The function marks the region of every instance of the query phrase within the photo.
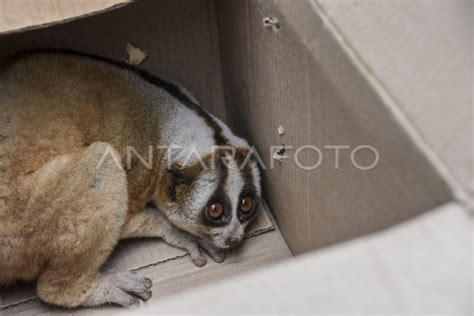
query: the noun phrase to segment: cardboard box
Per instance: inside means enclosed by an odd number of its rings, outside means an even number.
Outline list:
[[[210,265],[203,269],[194,268],[184,254],[156,240],[125,245],[127,251],[120,253],[108,264],[121,268],[146,270],[157,281],[153,291],[160,294],[168,294],[196,284],[248,270],[296,255],[384,229],[454,199],[451,189],[409,131],[382,91],[378,89],[371,74],[365,72],[342,39],[331,29],[312,1],[192,0],[146,0],[130,3],[124,0],[78,1],[61,1],[57,0],[19,1],[8,0],[0,3],[0,58],[16,51],[34,48],[66,48],[123,61],[127,59],[126,45],[130,43],[148,55],[138,67],[180,83],[194,93],[205,108],[228,123],[232,128],[255,145],[266,168],[263,172],[265,198],[269,206],[249,234],[255,236],[221,265]],[[3,289],[0,295],[0,310],[15,312],[47,311],[51,309],[34,298],[30,285]],[[285,152],[293,159],[275,160],[273,146],[293,146]],[[376,167],[367,170],[355,167],[350,154],[360,166],[370,166],[378,155]],[[314,170],[306,170],[296,165],[295,155],[302,166],[314,166],[321,157],[321,164]],[[344,146],[339,153],[338,167],[335,146]]]

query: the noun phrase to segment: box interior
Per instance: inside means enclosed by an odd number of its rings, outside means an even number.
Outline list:
[[[129,42],[144,51],[148,56],[138,67],[183,85],[196,95],[202,106],[229,124],[234,130],[254,144],[266,168],[263,172],[265,198],[269,206],[258,236],[249,239],[241,251],[231,254],[223,264],[208,264],[208,268],[200,269],[193,267],[191,261],[178,252],[158,258],[147,257],[152,251],[143,248],[127,251],[127,257],[114,261],[115,265],[130,269],[145,269],[152,277],[164,281],[154,290],[160,294],[177,291],[196,284],[255,268],[275,261],[379,230],[421,213],[451,199],[451,193],[444,182],[404,131],[366,76],[360,72],[332,32],[324,26],[324,22],[309,1],[145,0],[132,3],[115,10],[53,26],[0,36],[0,58],[13,52],[33,48],[65,48],[123,61],[127,59],[126,46]],[[352,149],[362,145],[370,145],[378,150],[380,161],[376,168],[364,173],[350,165],[348,159],[341,159],[339,168],[334,168],[335,150],[325,149],[326,145],[345,145]],[[294,155],[296,148],[310,144],[321,148],[324,161],[316,171],[301,170],[291,159],[278,162],[272,159],[272,146],[291,145],[290,155]],[[0,292],[0,308],[21,311],[50,309],[31,297],[31,285],[25,285],[27,297],[17,294],[23,291],[12,288]],[[369,165],[373,159],[371,151],[360,151],[357,157],[361,165]],[[314,153],[299,156],[303,165],[315,164]],[[269,26],[262,21],[269,17],[279,25]],[[284,136],[276,132],[281,125],[285,130]],[[270,216],[274,217],[278,227],[271,223]],[[180,259],[163,261],[170,257]]]
[[[144,51],[148,57],[138,66],[167,79],[180,83],[191,91],[205,108],[222,119],[226,119],[224,93],[214,4],[210,1],[142,1],[114,11],[44,28],[33,28],[27,31],[0,36],[1,58],[17,51],[36,48],[65,48],[123,61],[127,59],[126,45],[130,43]],[[229,253],[223,264],[217,264],[208,257],[208,264],[202,268],[195,267],[186,252],[168,245],[158,239],[131,240],[121,243],[104,268],[104,270],[140,270],[154,281],[153,294],[155,298],[169,295],[206,282],[235,275],[292,256],[292,254],[275,223],[268,206],[264,203],[258,218],[249,228],[243,245]],[[34,313],[62,311],[39,301],[35,294],[34,284],[27,283],[14,285],[0,290],[0,310],[12,313]]]
[[[374,75],[368,71],[337,29],[331,27],[315,1],[224,1],[215,1],[228,122],[233,128],[252,141],[261,154],[266,166],[276,165],[263,172],[266,197],[284,237],[294,254],[298,254],[324,247],[356,237],[381,230],[412,217],[452,199],[451,191],[417,144],[399,116],[399,112],[387,99],[386,92],[374,83]],[[290,145],[289,155],[292,159],[278,163],[272,160],[270,146]],[[309,145],[318,147],[321,154],[307,149],[298,157],[303,166],[313,166],[322,158],[318,169],[307,171],[296,165],[297,150]],[[359,146],[369,146],[377,151],[379,160],[372,170],[358,170],[350,159],[364,166],[370,165],[375,155],[369,150],[356,151]],[[267,17],[278,22],[278,27],[267,27],[264,22]],[[339,154],[339,163],[337,167],[334,146],[344,147]],[[286,134],[279,136],[278,127],[283,126]]]

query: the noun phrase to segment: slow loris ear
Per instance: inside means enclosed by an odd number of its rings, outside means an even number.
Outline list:
[[[177,199],[184,199],[187,195],[191,194],[192,185],[201,171],[201,168],[197,168],[200,166],[194,166],[183,167],[177,163],[173,163],[170,167],[166,169],[165,173],[163,176],[163,180],[160,184],[160,196],[161,198],[173,203],[177,201]]]

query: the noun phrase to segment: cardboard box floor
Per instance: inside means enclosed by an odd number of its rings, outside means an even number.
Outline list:
[[[173,313],[191,313],[197,311],[211,315],[273,313],[284,314],[339,315],[473,315],[474,309],[474,281],[473,256],[474,219],[460,203],[448,203],[407,222],[373,235],[360,238],[312,253],[300,256],[290,262],[281,263],[267,269],[245,274],[231,280],[221,281],[182,293],[148,305],[140,312],[158,315]],[[220,293],[232,293],[233,299],[221,304],[213,300]],[[258,299],[254,299],[255,293],[259,293]]]
[[[241,246],[228,254],[226,259],[221,265],[214,262],[208,256],[208,262],[205,267],[199,268],[194,265],[185,251],[169,246],[159,239],[148,239],[132,240],[123,242],[114,253],[106,265],[105,270],[139,270],[153,281],[153,296],[151,300],[158,300],[162,297],[201,284],[233,276],[240,272],[251,271],[260,266],[265,266],[278,260],[292,256],[290,251],[280,233],[270,217],[268,207],[264,204],[258,217],[251,225],[246,234],[246,239]],[[21,313],[27,315],[44,313],[70,313],[70,311],[48,306],[39,301],[34,292],[34,284],[24,284],[0,290],[0,313],[12,314]],[[91,309],[77,309],[75,313],[90,313]],[[104,307],[99,310],[106,311],[112,307]]]

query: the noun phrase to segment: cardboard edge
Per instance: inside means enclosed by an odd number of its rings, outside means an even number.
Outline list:
[[[111,11],[121,8],[134,2],[136,0],[122,0],[123,2],[115,4],[105,8],[71,17],[59,20],[44,23],[33,25],[26,26],[13,29],[1,32],[0,31],[0,36],[8,35],[37,29],[50,27],[56,25],[71,22],[76,20],[85,18],[99,14],[105,13]]]

